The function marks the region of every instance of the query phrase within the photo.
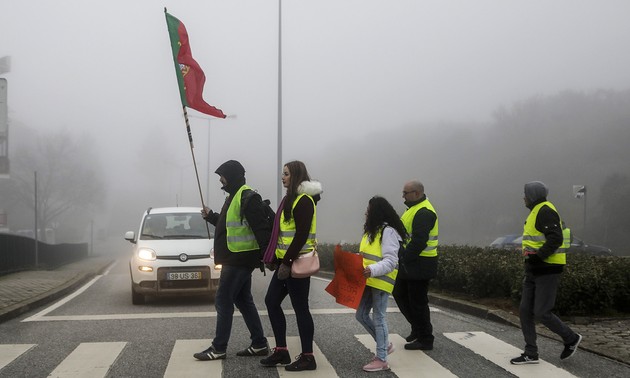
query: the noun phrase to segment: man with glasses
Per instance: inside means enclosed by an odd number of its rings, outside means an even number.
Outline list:
[[[399,251],[399,269],[394,288],[392,293],[401,312],[411,326],[411,333],[406,339],[405,350],[432,350],[434,339],[428,300],[428,287],[430,279],[435,278],[437,274],[438,218],[435,210],[425,194],[423,184],[416,179],[405,183],[402,194],[405,204],[408,208],[401,218],[410,238],[404,241]]]

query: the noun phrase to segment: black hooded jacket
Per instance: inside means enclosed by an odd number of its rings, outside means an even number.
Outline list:
[[[239,252],[233,252],[229,250],[227,243],[226,217],[228,209],[235,194],[246,182],[244,174],[245,170],[239,162],[231,160],[221,165],[215,172],[226,179],[227,184],[222,189],[226,191],[229,195],[226,199],[221,209],[220,213],[210,211],[206,220],[215,226],[215,235],[214,246],[215,262],[219,264],[237,266],[246,266],[254,269],[261,267],[261,259],[262,255],[261,251],[265,250],[269,242],[271,230],[266,221],[264,211],[262,205],[262,197],[257,193],[253,193],[247,204],[243,209],[243,214],[250,226],[261,249]],[[242,194],[241,200],[247,196]]]
[[[535,228],[545,236],[545,242],[539,249],[537,254],[527,256],[525,266],[527,271],[535,275],[561,273],[563,270],[563,265],[545,263],[543,260],[552,255],[556,250],[562,246],[563,240],[562,228],[559,214],[549,206],[545,205],[539,209],[535,222]],[[546,196],[548,192],[547,188],[543,183],[534,181],[525,185],[525,189],[526,207],[531,210],[537,205],[548,200]]]

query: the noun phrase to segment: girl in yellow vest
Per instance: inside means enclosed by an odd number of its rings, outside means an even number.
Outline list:
[[[287,191],[278,209],[272,237],[277,232],[277,239],[275,243],[275,261],[269,265],[277,267],[271,279],[266,296],[265,301],[276,342],[276,346],[272,355],[260,361],[263,366],[272,367],[286,364],[285,369],[289,371],[315,370],[317,365],[313,354],[314,325],[309,306],[310,277],[296,278],[290,276],[292,262],[301,254],[312,252],[316,244],[316,205],[322,192],[321,184],[316,181],[311,181],[304,163],[292,160],[283,167],[282,182]],[[288,294],[296,316],[302,351],[292,364],[286,341],[286,319],[281,304]],[[272,248],[275,241],[271,240],[268,248]]]
[[[364,233],[360,246],[360,253],[363,257],[363,274],[366,279],[366,286],[356,313],[356,318],[376,341],[376,352],[372,360],[364,366],[363,370],[368,372],[388,370],[387,355],[394,351],[394,345],[388,341],[388,326],[386,320],[386,313],[389,297],[392,292],[398,271],[398,252],[401,244],[407,237],[406,229],[391,204],[384,197],[376,196],[369,199],[364,227]],[[370,318],[370,311],[374,312]]]

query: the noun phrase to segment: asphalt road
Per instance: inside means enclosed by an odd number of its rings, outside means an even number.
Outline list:
[[[191,351],[199,351],[208,345],[213,336],[216,317],[213,303],[207,298],[162,298],[149,300],[144,306],[131,305],[130,283],[127,262],[122,258],[105,274],[96,278],[88,286],[56,303],[0,324],[0,377],[14,377],[81,376],[81,369],[91,369],[83,376],[124,377],[200,376],[245,377],[273,377],[295,375],[279,369],[260,367],[257,357],[235,357],[236,351],[249,345],[248,333],[241,317],[236,315],[226,361],[199,362],[192,358]],[[403,351],[401,339],[409,333],[408,325],[391,299],[388,315],[390,337],[400,348],[389,357],[392,371],[369,374],[376,377],[417,377],[428,376],[491,377],[538,376],[629,377],[630,367],[582,350],[572,359],[561,362],[558,357],[563,347],[559,342],[545,338],[539,338],[541,357],[547,364],[513,367],[508,360],[523,347],[520,329],[434,306],[432,316],[436,339],[434,351]],[[362,377],[366,374],[360,368],[372,358],[374,344],[355,318],[352,310],[337,304],[325,290],[328,280],[311,278],[311,306],[315,322],[315,339],[318,368],[313,374],[299,373],[300,377],[317,376]],[[263,300],[270,277],[254,271],[253,293],[268,337],[273,337]],[[298,341],[294,315],[288,314],[288,334],[291,343]],[[292,357],[301,351],[295,348],[290,350]],[[289,299],[284,305],[290,310]]]

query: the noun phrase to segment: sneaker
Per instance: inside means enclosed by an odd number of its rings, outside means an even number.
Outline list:
[[[317,367],[315,359],[313,355],[307,355],[302,353],[297,356],[295,361],[289,365],[285,366],[285,370],[290,371],[316,370]]]
[[[387,352],[388,355],[393,353],[396,349],[393,343],[390,342],[388,345]]]
[[[514,358],[510,360],[510,363],[514,365],[533,364],[538,364],[539,360],[538,356],[529,356],[523,353],[521,356]]]
[[[249,346],[249,347],[236,353],[237,356],[267,356],[269,353],[269,348],[266,344],[265,346],[257,348],[253,346]]]
[[[569,344],[565,344],[564,350],[563,350],[561,354],[560,359],[563,360],[567,359],[574,355],[577,350],[578,346],[582,339],[582,335],[578,334],[577,335],[577,340],[572,343]]]
[[[383,361],[376,357],[374,357],[371,362],[364,366],[363,365],[363,370],[367,372],[373,372],[378,371],[389,370],[390,368],[387,362]]]
[[[226,352],[219,352],[215,349],[213,345],[212,345],[202,352],[196,353],[192,356],[198,360],[205,361],[213,360],[224,359],[226,358]]]
[[[274,348],[272,354],[268,357],[260,360],[261,365],[268,367],[274,367],[277,365],[286,365],[291,363],[291,358],[289,354],[288,350],[284,349],[280,350],[281,349]]]
[[[417,340],[414,341],[406,344],[405,343],[404,348],[407,350],[432,350],[433,348],[433,344],[431,343],[423,343]]]

